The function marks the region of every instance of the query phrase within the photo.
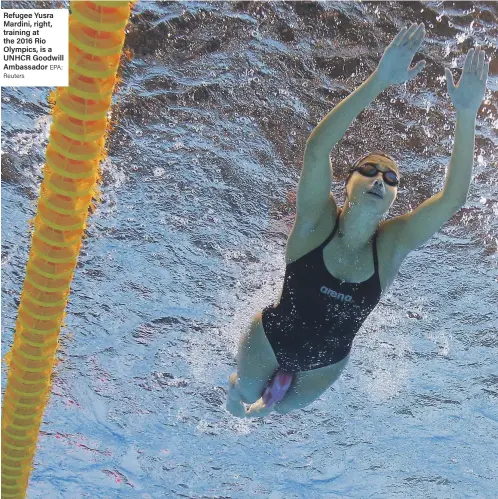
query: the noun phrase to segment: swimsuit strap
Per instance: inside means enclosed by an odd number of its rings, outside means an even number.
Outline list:
[[[334,236],[339,226],[339,218],[342,210],[340,209],[342,208],[338,208],[338,212],[334,228],[332,232],[327,238],[318,248],[322,248],[327,245]]]
[[[377,242],[377,237],[378,227],[373,238],[373,249],[374,267],[375,273],[378,273],[378,262],[377,247],[376,240]]]
[[[374,270],[375,274],[374,275],[378,273],[378,261],[377,246],[377,242],[378,228],[377,228],[374,235],[373,240],[373,248]],[[332,232],[328,237],[318,248],[322,248],[327,245],[334,236],[338,228],[339,224],[339,219],[342,209],[338,207],[338,212],[334,228]]]

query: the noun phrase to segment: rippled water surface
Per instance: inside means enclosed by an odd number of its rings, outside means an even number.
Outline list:
[[[51,398],[45,416],[27,498],[269,498],[273,499],[370,498],[494,498],[498,489],[497,247],[498,9],[497,2],[137,2],[125,42],[134,56],[123,60],[120,86],[114,98],[113,117],[115,124],[103,170],[103,201],[91,219],[72,285]],[[479,43],[492,60],[485,99],[477,118],[473,179],[466,205],[430,241],[407,257],[395,282],[355,339],[351,362],[341,379],[317,401],[301,411],[254,420],[236,419],[224,410],[227,377],[234,371],[238,339],[255,313],[278,297],[283,282],[285,241],[295,215],[295,195],[306,139],[320,120],[373,72],[384,50],[402,26],[424,21],[427,35],[415,62],[424,57],[428,64],[415,80],[385,90],[356,120],[332,151],[335,196],[342,206],[344,180],[351,161],[370,150],[381,149],[396,157],[402,172],[402,186],[389,216],[404,214],[441,189],[453,144],[456,114],[446,90],[445,66],[458,78],[468,49]],[[34,217],[50,123],[47,88],[2,88],[2,352],[11,347],[30,243],[28,220]],[[3,8],[56,8],[61,2],[2,2]]]

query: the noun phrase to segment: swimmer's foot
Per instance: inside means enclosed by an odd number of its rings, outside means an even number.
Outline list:
[[[246,404],[242,400],[238,387],[238,378],[237,373],[233,373],[229,378],[229,388],[227,396],[226,410],[236,417],[245,418],[264,417],[274,411],[274,405],[268,406],[261,398],[246,408]]]
[[[250,418],[255,417],[263,417],[273,412],[274,410],[274,405],[269,406],[264,403],[263,398],[261,398],[249,406],[246,412],[246,417]]]
[[[228,389],[226,408],[228,412],[237,417],[243,418],[247,417],[247,413],[239,391],[237,385],[237,379],[238,381],[237,373],[233,373],[229,378],[229,391]]]

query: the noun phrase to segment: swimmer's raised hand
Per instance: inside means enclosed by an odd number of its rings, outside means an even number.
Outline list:
[[[385,86],[406,82],[413,78],[425,67],[426,60],[419,61],[411,70],[409,67],[415,54],[419,48],[425,35],[425,28],[422,22],[420,25],[413,23],[409,28],[403,27],[386,49],[376,70],[375,74],[379,81]]]
[[[489,68],[489,61],[485,63],[485,53],[478,44],[477,49],[470,49],[467,54],[458,86],[455,86],[450,68],[445,68],[445,73],[447,80],[448,91],[456,111],[476,115],[480,107],[485,92]]]

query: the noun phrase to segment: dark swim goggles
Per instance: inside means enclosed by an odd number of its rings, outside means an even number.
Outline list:
[[[355,171],[357,171],[364,176],[369,177],[375,177],[381,171],[384,180],[388,185],[393,186],[397,186],[399,183],[399,179],[397,175],[393,170],[389,169],[385,171],[380,170],[378,165],[374,163],[363,163],[362,165],[352,168],[350,175]]]

